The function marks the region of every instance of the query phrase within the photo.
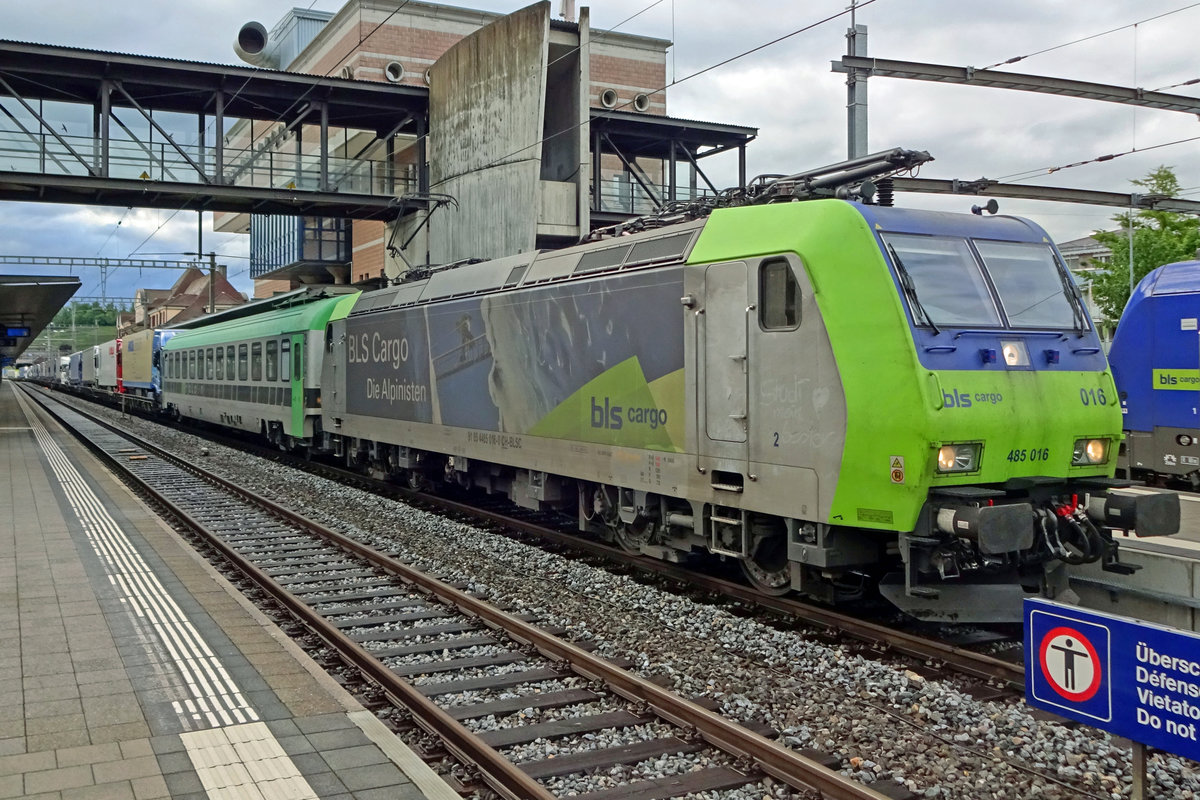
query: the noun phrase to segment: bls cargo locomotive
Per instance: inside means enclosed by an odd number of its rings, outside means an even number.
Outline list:
[[[1138,284],[1121,317],[1109,355],[1125,419],[1126,439],[1119,458],[1119,466],[1134,477],[1163,482],[1185,482],[1195,489],[1200,488],[1200,341],[1197,321],[1200,316],[1200,260],[1163,265],[1152,271]]]
[[[1069,273],[1043,229],[1025,219],[909,210],[835,199],[723,207],[692,220],[567,248],[433,270],[397,285],[179,332],[162,346],[162,403],[169,412],[264,434],[282,445],[328,453],[355,467],[425,488],[454,484],[505,495],[523,507],[559,511],[631,551],[678,562],[709,553],[738,562],[753,585],[767,593],[799,592],[833,603],[877,589],[898,608],[919,618],[967,621],[1017,621],[1026,595],[1069,598],[1068,566],[1093,561],[1123,572],[1112,530],[1164,536],[1179,529],[1177,495],[1129,491],[1112,478],[1121,432],[1121,408],[1101,344]]]

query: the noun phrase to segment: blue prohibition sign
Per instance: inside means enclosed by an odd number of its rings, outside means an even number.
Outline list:
[[[1036,609],[1031,615],[1031,641],[1036,657],[1032,677],[1032,695],[1040,703],[1076,713],[1097,721],[1109,721],[1112,717],[1110,682],[1110,631],[1104,626]]]

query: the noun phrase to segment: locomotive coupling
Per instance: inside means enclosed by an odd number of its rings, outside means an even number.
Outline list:
[[[985,554],[998,554],[1027,549],[1033,545],[1034,533],[1032,522],[1034,509],[1027,503],[1011,503],[1009,504],[974,506],[970,505],[943,506],[936,509],[934,516],[936,526],[943,533],[971,539],[977,543],[980,551]]]
[[[1178,532],[1180,525],[1180,508],[1178,495],[1172,492],[1162,492],[1151,490],[1113,489],[1104,494],[1093,494],[1088,497],[1086,509],[1089,519],[1108,527],[1135,531],[1138,537],[1173,535]]]

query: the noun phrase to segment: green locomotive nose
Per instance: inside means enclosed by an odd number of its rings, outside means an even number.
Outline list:
[[[751,367],[786,385],[793,371],[811,394],[819,386],[828,396],[821,408],[803,398],[799,427],[809,424],[830,434],[838,449],[795,446],[778,460],[816,475],[820,500],[814,534],[789,539],[795,585],[816,582],[816,572],[881,574],[885,595],[911,614],[960,620],[1020,619],[1020,602],[1028,590],[1052,595],[1066,588],[1065,563],[1100,560],[1120,568],[1109,530],[1115,526],[1168,534],[1177,529],[1177,497],[1112,501],[1116,449],[1121,439],[1121,414],[1111,373],[1073,280],[1043,230],[1027,220],[881,208],[830,200],[714,212],[689,261],[698,264],[734,259],[750,240],[758,252],[794,252],[803,268],[802,322],[793,345],[794,361],[760,359]],[[783,514],[812,517],[799,490],[784,490],[774,504]],[[824,336],[828,340],[829,361],[807,358]],[[768,434],[791,442],[792,430]],[[757,409],[760,423],[772,411]]]

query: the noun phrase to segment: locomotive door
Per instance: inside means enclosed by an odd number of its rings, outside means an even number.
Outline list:
[[[736,262],[709,266],[705,272],[703,330],[703,372],[705,407],[704,421],[706,437],[712,442],[746,443],[748,433],[748,425],[747,270],[745,262]],[[709,447],[703,448],[713,456],[744,457],[744,448]]]

